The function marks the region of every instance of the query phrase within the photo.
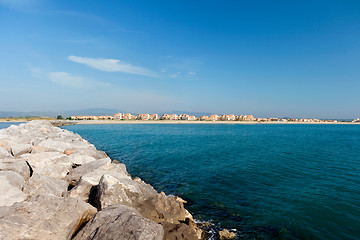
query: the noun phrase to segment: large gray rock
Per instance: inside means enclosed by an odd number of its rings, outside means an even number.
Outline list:
[[[33,196],[35,196],[41,194],[51,194],[60,197],[67,192],[68,184],[66,181],[51,177],[50,177],[36,173],[34,173],[30,179],[26,182],[23,188],[23,192],[28,195]]]
[[[32,145],[30,144],[11,144],[10,146],[12,155],[15,157],[18,157],[23,154],[31,152],[31,149]]]
[[[25,160],[20,159],[7,158],[3,159],[0,159],[0,171],[13,171],[18,173],[26,180],[28,180],[30,176],[30,169],[28,165]]]
[[[0,171],[0,202],[0,206],[10,206],[17,202],[20,202],[25,200],[26,196],[21,190],[23,188],[25,181],[23,177],[19,174],[15,172],[11,171]]]
[[[73,169],[72,169],[66,177],[66,179],[71,185],[75,185],[83,175],[90,173],[98,169],[110,169],[111,163],[111,159],[109,158],[105,158],[103,159],[102,159],[83,164],[80,166]]]
[[[13,157],[12,156],[4,147],[0,146],[0,159],[9,157]]]
[[[56,141],[52,139],[48,139],[39,143],[38,146],[44,147],[48,149],[49,149],[63,153],[66,149],[71,148],[72,148],[72,144],[70,142],[60,141]]]
[[[67,157],[67,160],[73,164],[81,165],[84,164],[96,161],[97,160],[93,157],[85,155],[80,155],[82,154],[74,153],[76,154],[72,154]]]
[[[100,180],[104,175],[114,176],[118,179],[123,179],[127,181],[131,181],[131,177],[126,172],[117,170],[118,168],[122,168],[114,164],[110,164],[110,169],[105,169],[101,168],[101,167],[91,172],[82,175],[78,182],[76,183],[75,187],[68,192],[65,196],[77,198],[87,202],[96,197],[91,194],[96,194]],[[77,177],[76,173],[71,175],[73,176],[67,180],[73,179],[73,177]],[[83,166],[79,167],[80,168]]]
[[[161,224],[164,226],[165,235],[170,237],[172,239],[176,239],[177,236],[184,236],[180,239],[202,239],[202,232],[196,225],[190,213],[184,208],[183,203],[180,198],[169,198],[163,193],[158,194],[151,186],[138,179],[136,180],[122,179],[109,175],[103,175],[100,180],[94,201],[95,205],[98,209],[102,209],[112,205],[120,204],[135,208],[142,216]]]
[[[66,155],[58,152],[40,152],[42,153],[26,154],[22,155],[21,158],[27,161],[35,173],[38,173],[43,175],[61,179],[64,179],[70,171],[72,167],[72,163],[68,160]]]
[[[79,232],[75,238],[75,240],[105,240],[122,239],[145,240],[162,240],[164,235],[162,226],[140,215],[135,209],[121,205],[116,205],[108,207],[97,213],[93,219]]]
[[[96,213],[96,209],[87,203],[71,198],[62,198],[51,195],[39,195],[26,202],[16,203],[14,205],[7,207],[0,207],[0,219],[1,239],[13,240],[24,239],[41,239],[64,240],[70,240],[72,236],[80,227],[83,224],[92,218]]]

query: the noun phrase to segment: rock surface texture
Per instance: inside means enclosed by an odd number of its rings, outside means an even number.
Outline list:
[[[74,239],[78,240],[89,239],[136,239],[140,240],[181,239],[195,240],[204,238],[202,232],[196,225],[191,215],[184,207],[184,201],[177,197],[169,198],[163,193],[158,193],[155,189],[138,178],[133,179],[127,172],[125,165],[111,159],[104,153],[78,135],[66,130],[56,127],[50,121],[33,121],[28,123],[0,130],[0,239]]]

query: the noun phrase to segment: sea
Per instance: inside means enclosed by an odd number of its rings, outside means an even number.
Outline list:
[[[217,230],[225,228],[235,231],[239,239],[360,239],[360,125],[328,124],[169,124],[116,124],[112,125],[74,125],[63,127],[77,133],[113,158],[125,164],[128,171],[133,177],[137,176],[168,195],[177,195],[187,201],[186,207],[199,223],[209,222],[211,226],[205,230],[214,237]]]

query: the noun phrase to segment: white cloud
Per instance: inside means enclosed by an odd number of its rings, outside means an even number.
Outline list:
[[[196,75],[198,73],[194,72],[190,72],[187,74],[192,75]]]
[[[169,76],[172,78],[177,78],[181,73],[182,72],[178,72]]]
[[[132,74],[152,77],[156,77],[156,74],[146,68],[134,66],[128,63],[126,63],[116,59],[91,58],[80,57],[76,56],[70,56],[67,58],[71,61],[84,64],[92,68],[103,71],[108,72],[120,72]]]
[[[65,72],[50,72],[48,75],[49,79],[53,82],[59,84],[69,87],[76,88],[85,88],[102,86],[106,86],[108,84],[101,83],[89,78],[78,76],[73,75]]]

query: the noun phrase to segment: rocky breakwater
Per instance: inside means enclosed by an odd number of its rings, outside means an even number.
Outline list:
[[[0,130],[0,239],[113,239],[202,239],[202,232],[196,225],[191,215],[183,206],[183,200],[177,197],[169,198],[163,193],[159,193],[151,186],[138,178],[133,178],[127,173],[125,165],[112,160],[103,152],[99,151],[91,144],[78,135],[66,130],[53,126],[50,122],[42,121],[34,121]]]

